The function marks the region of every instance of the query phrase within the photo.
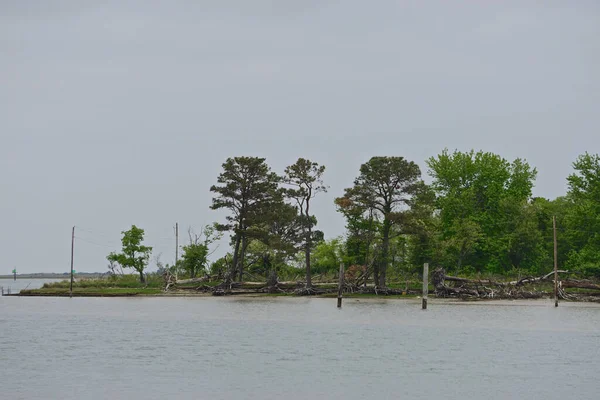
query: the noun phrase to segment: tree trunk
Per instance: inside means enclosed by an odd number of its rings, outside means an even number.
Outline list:
[[[241,237],[240,231],[236,232],[235,240],[235,244],[233,257],[232,264],[230,272],[230,276],[233,282],[236,280],[237,270],[238,261],[239,257],[239,253]]]
[[[247,249],[248,243],[247,238],[245,232],[243,236],[242,235],[242,240],[241,251],[238,264],[239,264],[239,281],[242,282],[243,280],[243,273],[245,254]]]
[[[306,272],[306,287],[309,287],[308,288],[312,287],[311,275],[310,254],[310,239],[307,243],[305,250],[305,254]]]
[[[306,237],[306,246],[304,249],[304,257],[306,264],[306,287],[308,288],[312,287],[312,283],[310,271],[310,258],[311,236],[311,231],[310,226],[309,226]],[[307,208],[308,211],[308,205],[306,208]]]
[[[383,289],[386,285],[386,272],[387,266],[389,262],[389,245],[390,241],[389,238],[391,227],[391,223],[386,215],[384,220],[383,227],[382,253],[382,258],[380,261],[379,276],[379,280],[375,285]]]
[[[144,284],[146,283],[145,276],[142,269],[138,271],[140,275],[140,283]]]
[[[379,282],[379,269],[380,265],[379,264],[379,260],[378,260],[374,263],[373,268],[373,281],[375,286],[378,286]]]
[[[310,255],[311,249],[311,238],[312,230],[311,223],[309,215],[309,211],[310,191],[309,195],[306,200],[306,204],[305,215],[307,228],[305,253],[306,275],[306,288],[312,288],[311,275]]]

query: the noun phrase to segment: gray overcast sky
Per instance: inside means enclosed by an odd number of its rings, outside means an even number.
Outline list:
[[[105,254],[118,248],[121,231],[134,224],[146,229],[148,242],[166,263],[174,260],[173,224],[178,221],[183,230],[222,219],[223,214],[209,210],[210,190],[226,157],[241,155],[263,156],[278,173],[301,156],[327,165],[326,179],[331,191],[318,199],[314,210],[327,237],[343,234],[344,222],[331,203],[353,180],[361,163],[376,155],[400,155],[418,163],[426,174],[425,159],[446,148],[459,150],[484,149],[511,159],[523,157],[540,170],[534,195],[553,198],[566,192],[565,180],[578,153],[600,152],[600,1],[366,1],[286,0],[144,1],[42,1],[0,0],[0,275],[16,266],[20,272],[68,271],[71,226],[77,224],[76,271],[106,271]]]

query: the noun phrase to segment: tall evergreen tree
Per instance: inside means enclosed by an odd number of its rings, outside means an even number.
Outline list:
[[[360,210],[371,210],[379,214],[382,221],[381,230],[381,248],[379,257],[374,269],[376,286],[382,288],[386,286],[386,275],[387,267],[390,261],[390,236],[393,225],[398,223],[409,208],[411,200],[422,186],[421,173],[418,165],[401,157],[373,157],[366,163],[360,166],[360,175],[354,180],[354,186],[346,189],[344,197],[336,200],[336,204],[349,208],[356,207]]]
[[[295,201],[298,207],[300,220],[300,224],[303,234],[305,258],[306,288],[309,289],[312,287],[311,276],[311,251],[313,247],[313,228],[317,222],[316,217],[310,214],[310,207],[311,201],[318,193],[327,191],[327,187],[323,183],[322,176],[325,171],[325,167],[304,158],[299,158],[294,165],[289,166],[285,169],[284,182],[292,188],[286,191],[287,196]]]
[[[260,221],[261,217],[280,194],[278,188],[280,177],[272,171],[266,163],[265,158],[251,157],[228,158],[222,166],[223,170],[217,179],[218,185],[214,185],[209,189],[217,195],[212,200],[211,210],[227,209],[231,212],[227,217],[227,223],[220,226],[222,230],[233,232],[233,243],[234,247],[233,258],[230,274],[231,280],[243,279],[243,271],[244,253],[248,244],[248,229]]]

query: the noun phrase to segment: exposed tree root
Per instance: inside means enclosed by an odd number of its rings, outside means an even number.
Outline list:
[[[320,291],[316,289],[312,286],[304,286],[304,287],[296,289],[294,292],[295,295],[304,296],[310,296],[325,293],[322,291]]]
[[[456,297],[466,299],[472,298],[497,299],[530,299],[548,297],[552,295],[552,292],[537,290],[533,284],[543,282],[554,282],[553,278],[554,272],[538,277],[526,277],[516,281],[504,282],[500,282],[488,280],[474,280],[450,276],[447,276],[442,268],[438,268],[433,272],[432,280],[435,290],[435,294],[439,297]],[[594,295],[590,293],[566,293],[565,288],[595,289],[600,291],[600,286],[590,281],[584,280],[563,280],[558,282],[558,295],[561,299],[579,301],[591,301],[600,302],[600,297]],[[557,274],[567,274],[569,271],[559,270]],[[446,284],[446,282],[453,282],[452,286]]]
[[[439,297],[446,298],[477,299],[533,299],[553,296],[552,290],[540,290],[538,284],[553,283],[554,272],[538,277],[525,277],[516,281],[502,282],[482,279],[478,280],[451,276],[446,275],[442,267],[433,271],[431,280],[434,287],[434,294]],[[182,280],[177,280],[175,276],[167,272],[163,276],[165,283],[165,292],[171,289],[208,293],[218,296],[259,293],[286,293],[301,296],[307,296],[337,293],[339,289],[335,282],[314,283],[310,288],[302,281],[279,282],[276,272],[272,271],[269,275],[266,283],[256,282],[234,282],[228,275],[218,286],[205,285],[212,277],[206,277]],[[587,280],[564,279],[558,282],[558,295],[562,300],[600,302],[600,284]],[[383,296],[389,295],[420,294],[420,290],[408,291],[408,283],[405,289],[393,289],[388,287],[366,286],[360,278],[349,282],[343,282],[342,291],[346,293],[373,294]],[[570,293],[565,290],[570,288],[585,289],[586,292]],[[569,271],[558,271],[559,274],[567,274]],[[193,286],[189,283],[201,283],[197,286]]]
[[[521,279],[517,281],[505,282],[500,282],[489,280],[474,280],[450,276],[446,275],[443,268],[437,268],[432,275],[432,283],[434,287],[436,296],[441,297],[456,297],[466,299],[472,298],[497,299],[530,299],[548,296],[547,292],[539,291],[534,287],[529,288],[525,286],[538,282],[546,281],[553,273],[538,277],[529,277]],[[454,282],[452,286],[447,285],[446,282]],[[566,273],[569,271],[558,271],[562,273]]]

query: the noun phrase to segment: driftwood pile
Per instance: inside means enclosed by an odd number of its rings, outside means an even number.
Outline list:
[[[550,291],[538,288],[540,283],[554,283],[554,272],[538,277],[525,277],[516,281],[500,282],[487,279],[468,279],[446,275],[444,268],[437,268],[433,273],[431,279],[436,296],[444,298],[481,299],[528,299],[545,298],[553,296],[553,290]],[[600,285],[587,280],[564,279],[558,281],[558,297],[565,300],[586,301],[600,302]],[[566,288],[589,289],[597,292],[577,293],[566,293]],[[561,275],[568,274],[568,271],[560,270],[556,272]]]
[[[438,268],[433,271],[431,278],[435,296],[443,298],[480,299],[532,299],[553,297],[553,290],[548,288],[554,281],[554,272],[538,277],[526,277],[514,281],[502,282],[489,279],[470,279],[446,275],[444,268]],[[238,294],[283,293],[299,295],[314,295],[333,294],[338,291],[338,282],[314,283],[309,289],[302,280],[283,282],[278,281],[277,275],[274,271],[269,274],[267,281],[260,282],[260,278],[249,276],[253,281],[247,282],[234,282],[227,274],[217,286],[207,284],[218,280],[216,276],[206,276],[190,279],[179,279],[168,271],[163,275],[165,291],[175,290],[180,293],[190,292],[211,294],[215,296],[234,295]],[[367,270],[354,271],[348,270],[344,276],[342,291],[346,293],[353,293],[383,295],[421,295],[421,290],[409,290],[407,281],[405,289],[380,288],[365,284]],[[600,285],[589,280],[561,279],[557,285],[559,298],[566,300],[600,302]],[[569,271],[559,270],[559,276],[568,276]],[[577,289],[577,292],[567,292],[567,289]]]

